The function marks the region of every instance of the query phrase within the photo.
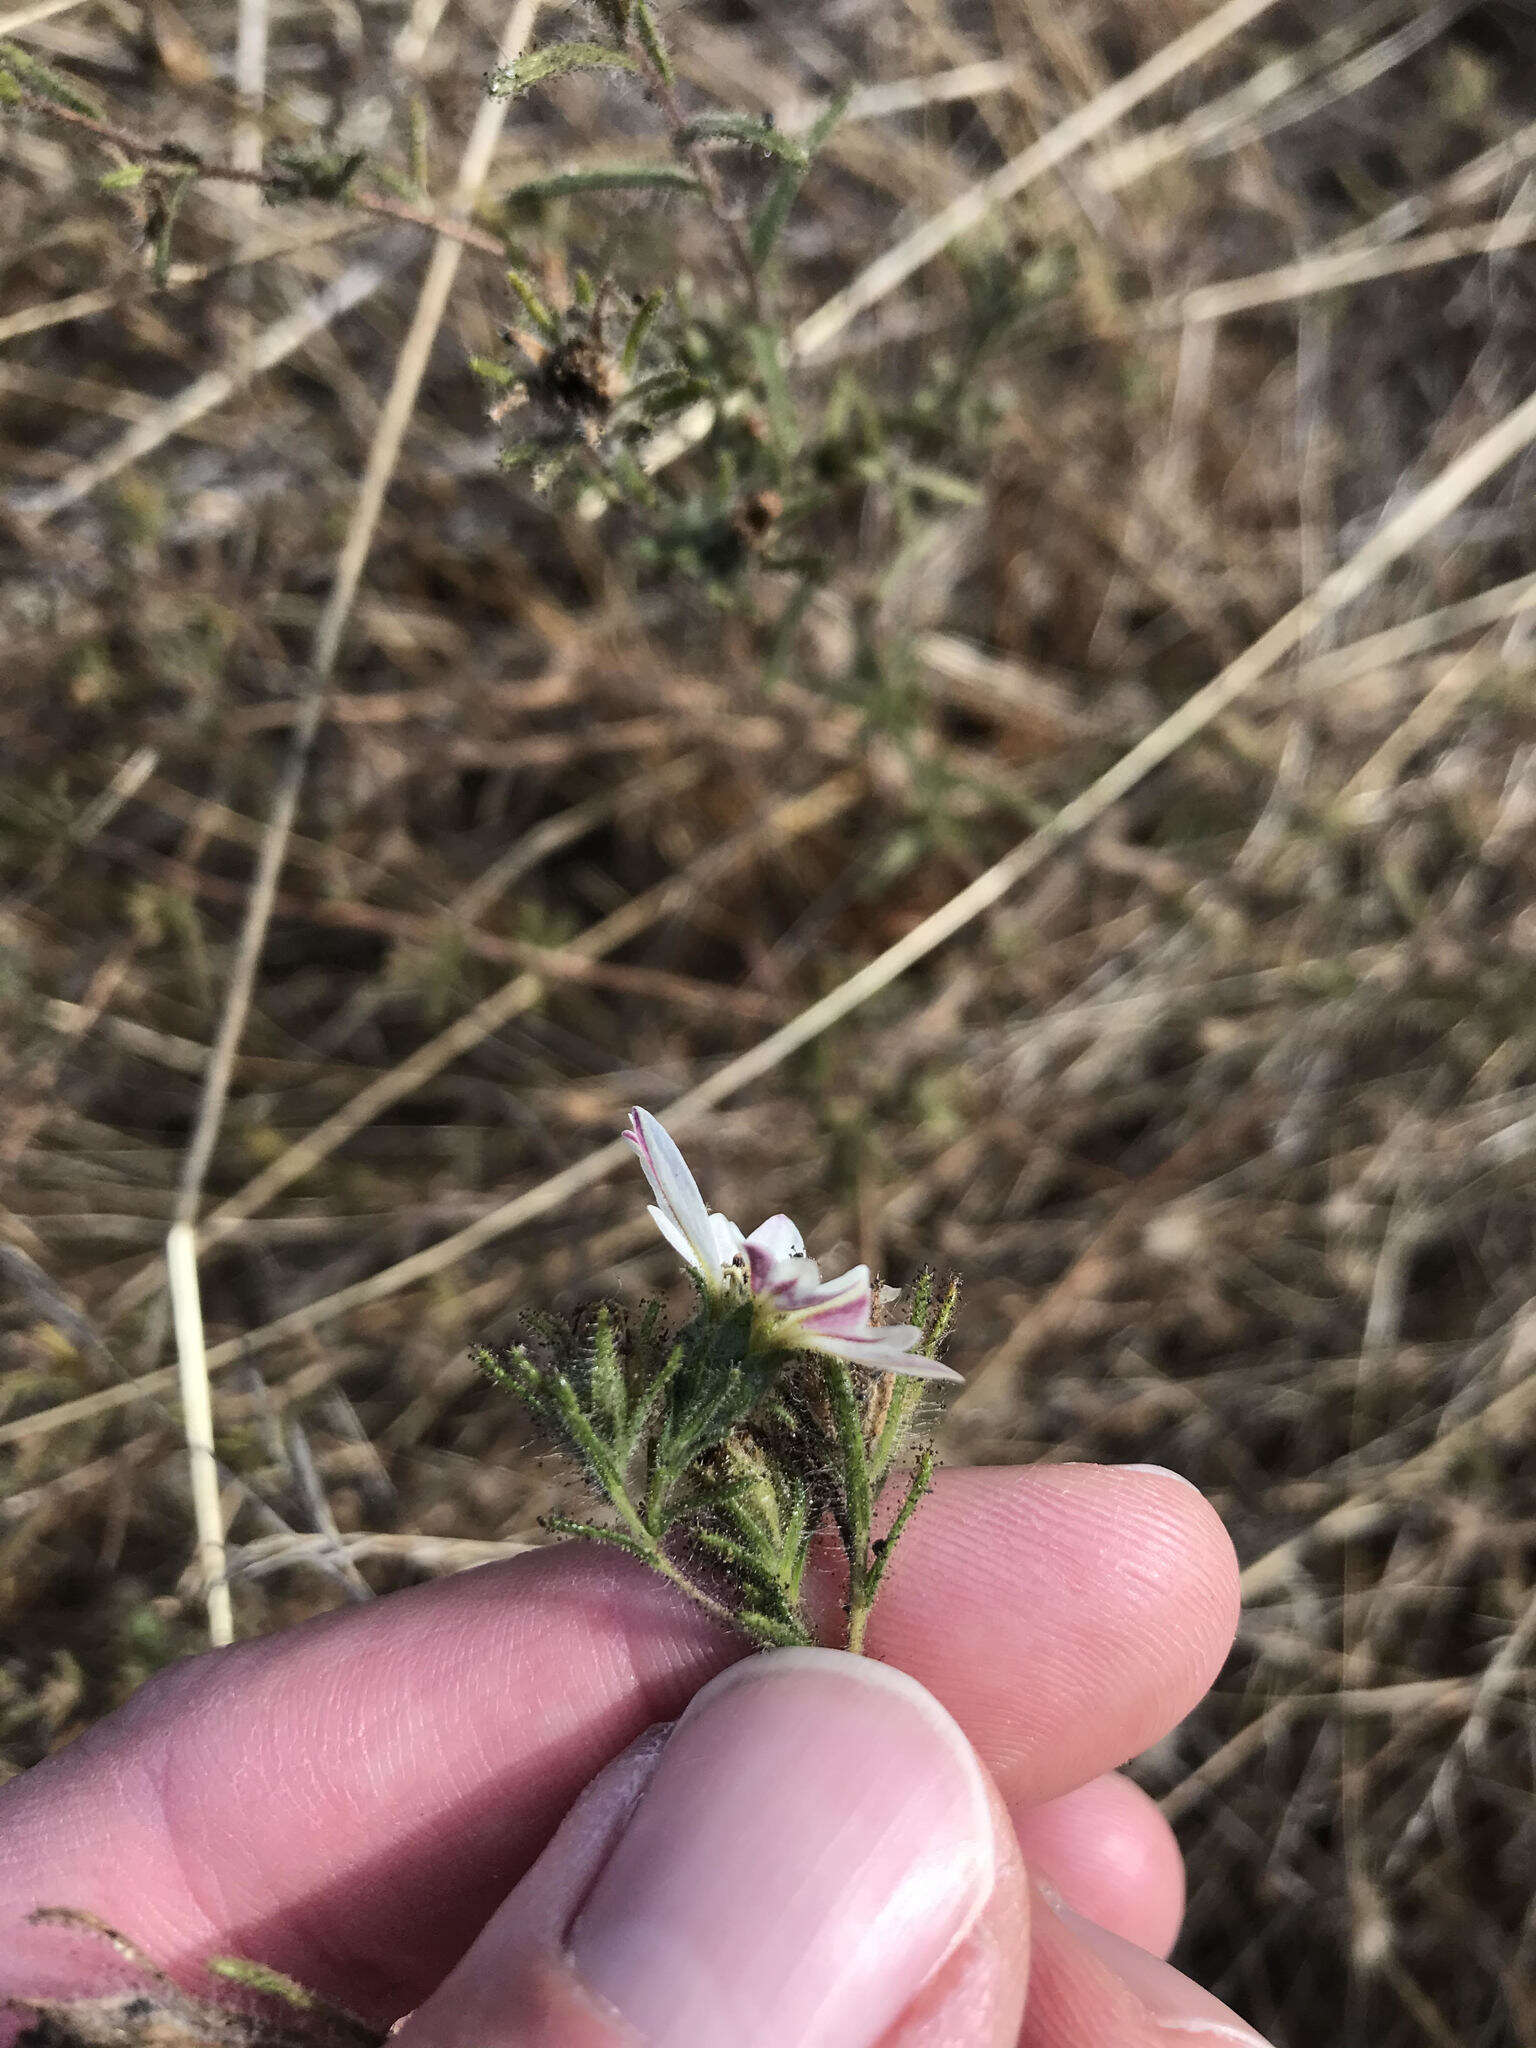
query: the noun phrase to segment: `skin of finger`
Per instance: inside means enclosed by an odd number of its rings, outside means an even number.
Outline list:
[[[1184,1864],[1173,1831],[1151,1798],[1127,1778],[1111,1772],[1043,1806],[1013,1811],[1012,1818],[1027,1865],[1080,1913],[1156,1955],[1167,1956],[1177,1938],[1185,1903]]]
[[[489,1923],[474,1946],[439,1989],[395,2032],[390,2048],[642,2048],[634,2031],[582,1985],[566,1944],[568,1931],[589,1895],[660,1752],[647,1739],[609,1768],[580,1800],[546,1852]],[[1016,2048],[1024,2007],[1029,1961],[1030,1889],[1006,1809],[994,1787],[988,1787],[998,1851],[993,1890],[979,1918],[876,2048]],[[629,1794],[627,1810],[612,1811]]]
[[[585,1782],[650,1723],[670,1717],[739,1647],[629,1561],[578,1546],[476,1571],[176,1669],[59,1757],[0,1791],[0,1992],[81,1989],[81,1946],[19,1923],[40,1902],[90,1907],[182,1970],[213,1948],[253,1955],[378,2018],[394,2018],[436,1984],[538,1853]],[[1198,1697],[1225,1653],[1235,1609],[1235,1570],[1221,1525],[1191,1490],[1166,1479],[1088,1467],[948,1474],[897,1552],[870,1647],[925,1681],[967,1730],[1015,1808],[1052,1799],[1159,1737]]]
[[[1017,2048],[1114,2048],[1245,2048],[1257,2038],[1219,2002],[1189,1985],[1190,1996],[1199,2004],[1203,2020],[1198,2025],[1183,2017],[1175,2026],[1163,2025],[1126,1983],[1063,1924],[1037,1894],[1032,1925],[1030,1994]]]
[[[1030,1969],[1032,1893],[1007,1808],[994,1785],[992,1789],[993,1823],[999,1850],[995,1888],[975,1926],[924,1988],[878,2048],[1016,2048],[1023,2017]]]

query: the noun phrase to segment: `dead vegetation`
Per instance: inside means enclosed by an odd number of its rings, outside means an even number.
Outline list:
[[[786,231],[777,309],[794,341],[790,394],[827,486],[788,566],[763,566],[702,452],[656,449],[658,502],[597,518],[496,472],[498,436],[470,366],[510,317],[499,239],[562,305],[579,265],[636,293],[686,267],[706,300],[727,273],[707,212],[654,194],[499,204],[539,174],[668,152],[624,82],[573,76],[487,116],[480,81],[532,7],[182,6],[84,0],[0,12],[0,28],[146,132],[222,156],[231,136],[372,152],[435,218],[479,208],[456,237],[321,201],[264,212],[209,184],[183,197],[163,288],[147,275],[128,201],[95,188],[109,161],[35,115],[6,116],[0,369],[6,688],[0,699],[3,1321],[0,1337],[0,1755],[22,1768],[206,1637],[163,1275],[168,1226],[195,1213],[236,1624],[254,1632],[533,1540],[552,1482],[465,1357],[524,1298],[639,1291],[666,1267],[609,1142],[629,1102],[719,1101],[690,1147],[727,1213],[779,1206],[901,1282],[935,1256],[967,1279],[950,1459],[1157,1459],[1205,1487],[1235,1532],[1251,1596],[1236,1657],[1202,1713],[1137,1768],[1177,1819],[1191,1865],[1188,1965],[1278,2042],[1493,2048],[1536,2042],[1531,1650],[1536,1636],[1536,1230],[1536,717],[1531,706],[1536,27],[1519,4],[1108,4],[681,6],[665,16],[682,85],[793,125],[849,83],[858,89]]]

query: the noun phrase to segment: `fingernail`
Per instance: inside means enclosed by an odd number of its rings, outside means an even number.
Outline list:
[[[1195,1483],[1173,1469],[1154,1463],[1131,1463],[1116,1467],[1120,1471],[1146,1474],[1174,1480],[1196,1492],[1200,1491]]]
[[[1271,2048],[1269,2043],[1210,1994],[1167,1963],[1134,1944],[1098,1926],[1063,1903],[1046,1901],[1084,1946],[1092,1950],[1142,2004],[1152,2024],[1174,2044],[1187,2044],[1190,2048]]]
[[[706,1685],[686,1712],[570,1935],[570,1950],[584,1983],[631,2025],[648,2048],[862,2048],[880,2039],[969,1929],[993,1888],[995,1851],[987,1786],[970,1745],[944,1709],[917,1683],[889,1667],[833,1650],[786,1650],[748,1658]]]

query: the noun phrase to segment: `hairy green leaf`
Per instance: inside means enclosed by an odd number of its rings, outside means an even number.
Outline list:
[[[698,116],[685,123],[678,133],[677,140],[682,147],[702,142],[726,142],[758,150],[803,169],[810,162],[806,147],[802,140],[778,128],[770,118],[730,112],[720,112]]]
[[[697,192],[701,189],[694,175],[678,166],[661,164],[623,164],[560,172],[529,180],[511,188],[504,197],[507,204],[607,191],[632,190],[668,190]]]
[[[663,82],[671,86],[675,76],[669,54],[647,0],[631,0],[631,18],[633,27]]]
[[[535,84],[579,70],[620,70],[633,73],[637,68],[635,60],[622,50],[606,44],[574,40],[548,45],[528,53],[510,65],[494,69],[487,77],[487,89],[493,98],[513,97]]]
[[[18,84],[38,97],[93,119],[102,119],[102,108],[68,78],[42,62],[21,46],[9,41],[0,41],[0,67],[11,74]]]
[[[750,254],[755,265],[762,268],[772,255],[798,195],[811,161],[824,145],[845,110],[851,95],[846,91],[833,100],[799,141],[801,157],[784,165],[753,220],[748,238]]]

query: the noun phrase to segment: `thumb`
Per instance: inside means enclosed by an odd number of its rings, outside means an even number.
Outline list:
[[[748,1657],[706,1685],[674,1727],[652,1731],[593,1782],[546,1851],[443,1985],[397,2032],[390,2048],[772,2048],[1001,2048],[1018,2040],[1027,1964],[1027,1897],[1014,1836],[974,1751],[944,1709],[916,1682],[890,1667],[832,1650],[784,1650]]]

